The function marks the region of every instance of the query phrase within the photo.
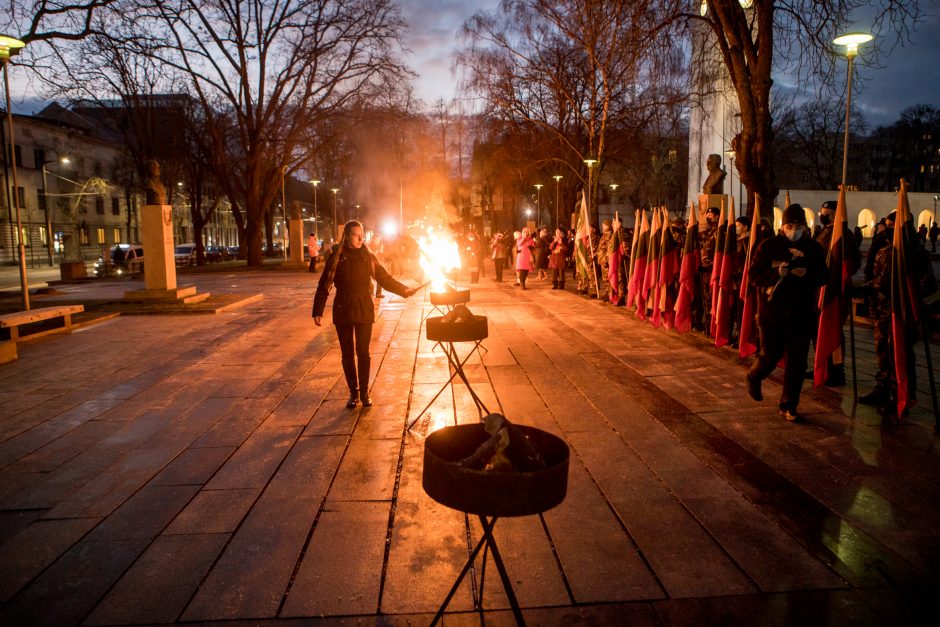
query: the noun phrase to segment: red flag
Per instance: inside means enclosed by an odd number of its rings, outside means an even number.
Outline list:
[[[675,328],[680,334],[691,330],[691,312],[695,289],[695,283],[698,272],[698,227],[696,219],[696,212],[694,204],[690,203],[689,220],[687,227],[686,238],[683,250],[679,280],[679,292],[675,307]]]
[[[917,245],[907,196],[906,181],[901,178],[895,222],[891,264],[891,336],[897,388],[897,414],[900,418],[908,408],[914,405],[915,401],[911,393],[914,388],[911,378],[916,377],[916,373],[908,371],[907,342],[915,340],[920,317],[920,287],[912,268],[908,268],[909,254],[914,251]]]
[[[660,290],[660,308],[663,318],[663,324],[667,330],[675,327],[674,294],[672,287],[678,271],[678,251],[673,234],[667,223],[668,211],[664,209],[664,226],[661,249],[661,257],[659,278]]]
[[[710,324],[709,332],[712,337],[716,335],[717,300],[719,292],[719,283],[722,261],[724,252],[725,236],[724,222],[725,216],[724,197],[722,197],[717,230],[715,235],[716,239],[716,243],[713,256],[712,274],[710,279],[711,295],[710,303],[705,303],[710,309]]]
[[[654,210],[654,226],[651,236],[650,252],[647,269],[650,290],[649,299],[652,306],[652,312],[651,323],[657,328],[662,324],[661,297],[661,285],[659,279],[662,244],[662,232],[666,230],[666,220],[660,217],[664,209],[661,207]]]
[[[756,247],[760,217],[759,196],[755,195],[748,249],[742,276],[741,292],[740,296],[743,303],[743,310],[739,334],[739,354],[742,359],[748,357],[757,351],[757,330],[755,322],[757,303],[756,290],[751,287],[748,279],[750,262]]]
[[[843,232],[847,214],[845,190],[840,188],[837,208],[833,222],[830,246],[828,253],[828,275],[827,282],[820,290],[819,306],[820,314],[814,361],[814,385],[818,387],[824,384],[828,376],[828,366],[829,356],[841,346],[843,319],[842,313],[845,309],[846,298],[851,284],[851,261],[845,253],[845,238]]]
[[[641,292],[645,299],[649,298],[651,289],[653,288],[655,276],[658,270],[656,263],[659,257],[658,252],[660,241],[660,220],[658,208],[651,209],[651,220],[650,233],[647,254],[647,260],[645,274],[642,280]]]
[[[637,307],[636,311],[636,315],[642,319],[645,319],[646,313],[646,299],[642,292],[642,284],[646,273],[647,255],[650,237],[649,230],[649,225],[645,211],[643,211],[641,224],[633,268],[633,273],[630,288],[634,295],[634,299]]]
[[[715,318],[715,347],[725,346],[729,341],[731,330],[731,311],[734,297],[733,276],[736,264],[736,240],[734,199],[732,195],[729,205],[728,223],[725,238],[718,287],[718,294]]]
[[[630,253],[629,268],[627,282],[627,291],[626,307],[629,308],[634,304],[636,292],[633,286],[633,281],[635,277],[634,270],[637,256],[637,252],[640,229],[640,214],[641,212],[638,208],[635,212],[635,216]]]
[[[621,223],[618,214],[615,213],[615,218],[612,224],[612,232],[609,247],[610,252],[608,272],[608,280],[610,285],[609,296],[609,300],[612,304],[616,304],[624,295],[619,293],[619,281],[624,243],[622,238]]]

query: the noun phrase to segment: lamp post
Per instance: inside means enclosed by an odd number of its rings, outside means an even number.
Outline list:
[[[318,186],[321,181],[315,179],[310,181],[314,188],[314,208],[315,230],[315,237],[319,240],[318,231],[318,213],[317,200],[318,192],[317,194]]]
[[[54,162],[54,160],[44,160],[42,164],[43,206],[47,233],[47,250],[49,263],[51,267],[54,263],[53,254],[53,239],[49,209],[48,205],[49,203],[48,199],[47,174],[46,164]]]
[[[11,57],[18,53],[26,44],[15,38],[0,34],[0,63],[3,67],[5,88],[6,108],[9,139],[9,160],[11,164],[12,182],[13,189],[12,200],[15,209],[20,277],[23,308],[28,311],[30,307],[25,252],[21,219],[16,164],[13,119],[11,109],[9,74],[8,66]]]
[[[846,187],[847,169],[847,157],[849,141],[849,123],[851,103],[853,66],[853,61],[858,52],[858,45],[873,40],[873,35],[866,33],[850,33],[836,38],[832,42],[837,45],[842,45],[846,47],[846,55],[848,60],[847,81],[846,110],[844,136],[842,177],[841,180],[843,191]]]
[[[614,205],[615,211],[615,216],[617,215],[615,194],[620,184],[613,183],[609,183],[609,188],[611,192],[611,204]]]
[[[541,219],[541,204],[540,200],[541,198],[541,190],[544,184],[535,184],[534,186],[537,191],[537,199],[536,203],[537,209],[537,219],[540,223]]]
[[[287,218],[286,205],[285,182],[285,178],[287,166],[282,166],[281,171],[282,201],[281,205],[282,211],[282,238],[283,256],[285,263],[287,260],[287,250],[288,246],[287,235]]]
[[[593,159],[585,159],[584,162],[588,170],[588,182],[586,198],[588,198],[588,216],[593,222],[593,217],[591,211],[591,200],[593,196],[592,191],[592,168],[597,164],[597,160]]]
[[[340,190],[340,188],[331,188],[331,192],[333,193],[333,229],[332,233],[334,242],[338,241],[337,236],[338,223],[337,220],[337,194]]]
[[[561,228],[560,217],[560,199],[559,186],[560,180],[564,177],[561,175],[555,175],[552,177],[556,183],[556,229]]]

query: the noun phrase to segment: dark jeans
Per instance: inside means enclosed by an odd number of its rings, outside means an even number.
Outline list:
[[[772,322],[758,319],[758,325],[761,349],[757,359],[750,369],[749,375],[753,380],[762,381],[776,368],[781,358],[786,357],[783,387],[779,403],[780,409],[796,412],[800,398],[807,362],[811,333],[811,320]]]
[[[523,270],[518,270],[519,283],[520,282],[522,287],[526,289],[526,283],[528,275],[530,271],[522,269]]]
[[[360,382],[363,392],[367,391],[370,371],[370,361],[369,348],[372,332],[372,323],[352,324],[335,325],[338,338],[340,343],[343,369],[349,390],[353,394],[360,393]]]
[[[495,270],[495,280],[498,282],[502,282],[503,276],[503,272],[506,260],[505,258],[494,258]]]
[[[552,269],[552,275],[553,285],[557,286],[561,289],[563,289],[565,284],[565,269],[563,265]]]
[[[308,269],[309,272],[316,272],[317,260],[318,262],[319,256],[312,256],[314,257],[310,257],[310,261]]]

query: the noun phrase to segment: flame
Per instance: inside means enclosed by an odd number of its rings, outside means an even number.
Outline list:
[[[427,278],[431,284],[431,291],[440,292],[447,290],[448,281],[444,273],[459,269],[461,265],[458,245],[452,238],[446,235],[441,231],[435,231],[434,227],[427,227],[427,234],[417,237],[420,249],[420,264]]]

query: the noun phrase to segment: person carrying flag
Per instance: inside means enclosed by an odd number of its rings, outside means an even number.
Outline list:
[[[878,412],[887,417],[902,418],[914,401],[916,392],[915,359],[913,347],[918,335],[917,321],[922,313],[923,285],[928,284],[932,273],[927,252],[916,242],[910,217],[896,226],[897,210],[885,217],[885,244],[878,249],[873,265],[873,276],[871,282],[871,315],[874,320],[873,330],[878,368],[873,391],[859,398],[861,404],[878,405]],[[895,229],[906,229],[900,233]]]
[[[815,311],[817,290],[827,279],[823,249],[810,236],[803,208],[798,204],[793,204],[784,209],[782,233],[762,242],[752,256],[747,280],[758,290],[758,326],[760,337],[760,353],[746,375],[748,394],[756,401],[762,400],[761,382],[775,369],[782,358],[786,358],[783,387],[779,402],[780,414],[791,422],[799,420],[798,408],[811,336],[814,332]]]
[[[841,386],[846,384],[844,363],[845,351],[845,336],[842,330],[849,313],[851,278],[861,267],[861,256],[857,245],[845,221],[844,192],[840,193],[840,201],[824,201],[820,210],[819,219],[822,226],[814,238],[827,254],[827,264],[830,280],[825,288],[824,301],[817,313],[821,315],[823,306],[837,307],[838,311],[832,310],[838,315],[833,317],[829,325],[838,337],[838,344],[832,348],[828,340],[818,334],[815,343],[817,352],[820,352],[820,343],[824,345],[819,357],[827,359],[827,365],[814,377],[816,385]],[[839,228],[838,235],[835,239],[836,249],[832,249],[833,233],[835,227]],[[822,316],[824,323],[819,332],[829,331],[825,324],[829,316]],[[843,208],[836,225],[836,214],[841,200]],[[837,297],[838,303],[832,304]]]
[[[710,327],[710,314],[712,298],[711,281],[715,253],[717,242],[718,225],[720,212],[717,207],[710,207],[706,210],[704,228],[699,228],[698,265],[699,279],[696,286],[696,297],[693,303],[693,329],[704,331]]]

